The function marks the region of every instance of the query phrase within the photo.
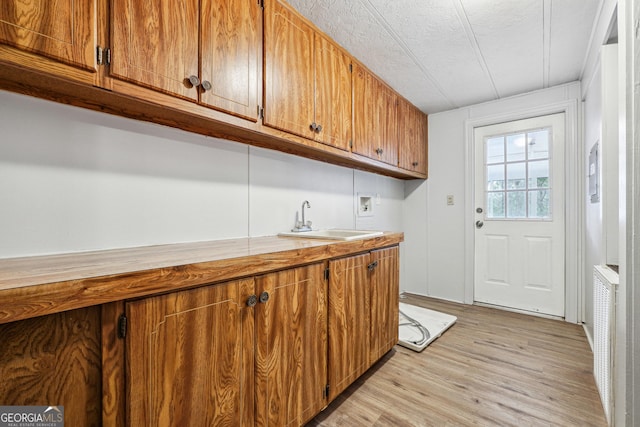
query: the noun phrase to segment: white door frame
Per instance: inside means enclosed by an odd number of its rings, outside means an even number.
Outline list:
[[[465,229],[465,303],[474,304],[474,249],[475,245],[474,208],[474,179],[475,173],[474,150],[474,128],[527,118],[565,112],[565,218],[570,219],[565,221],[565,294],[565,318],[567,322],[578,323],[583,321],[583,288],[582,284],[583,268],[583,249],[584,243],[582,233],[584,221],[583,204],[584,177],[583,148],[579,142],[579,117],[578,100],[568,100],[518,112],[493,115],[465,120]]]

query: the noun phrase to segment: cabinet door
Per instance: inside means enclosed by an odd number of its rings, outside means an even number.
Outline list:
[[[399,304],[399,253],[398,246],[371,252],[371,262],[378,265],[371,270],[371,361],[372,365],[392,348],[398,342]]]
[[[96,0],[71,1],[55,0],[33,0],[29,1],[11,0],[1,0],[0,5],[0,42],[7,44],[89,70],[96,70],[96,61],[95,57],[97,32]]]
[[[253,320],[254,309],[247,307],[245,300],[254,292],[253,280],[242,280],[153,297],[127,303],[126,308],[129,328],[126,339],[127,407],[127,425],[132,426],[174,426],[251,425],[254,421],[253,392]]]
[[[399,126],[398,132],[399,138],[399,166],[404,169],[411,170],[422,173],[426,175],[427,171],[427,121],[426,116],[419,110],[404,99],[399,99],[398,108],[398,120]]]
[[[201,90],[200,100],[203,104],[250,119],[257,120],[258,80],[258,61],[260,53],[261,33],[261,18],[260,7],[257,1],[235,0],[202,0],[201,29],[201,78],[203,82],[209,82],[212,88],[208,90]]]
[[[329,298],[328,320],[329,324],[329,400],[332,400],[370,367],[370,292],[368,275],[369,253],[330,261]]]
[[[351,58],[336,45],[323,36],[316,34],[315,39],[315,65],[316,69],[315,76],[315,124],[322,126],[322,130],[317,133],[316,140],[329,145],[348,151],[352,135],[352,93]]]
[[[111,75],[166,92],[197,101],[198,89],[190,84],[188,78],[199,75],[198,60],[199,28],[199,0],[166,1],[162,0],[134,1],[128,0],[113,0],[111,4],[112,46],[112,54],[110,70]]]
[[[264,124],[279,129],[308,138],[313,139],[316,133],[310,128],[314,120],[314,32],[295,12],[279,0],[265,1],[264,58],[265,67],[264,108]]]
[[[354,124],[353,151],[359,154],[397,166],[398,157],[397,128],[397,95],[379,80],[360,65],[356,64],[354,68],[353,82],[354,88]]]
[[[268,295],[268,301],[259,303],[256,307],[256,424],[262,426],[275,426],[302,425],[320,411],[325,405],[324,392],[326,384],[327,329],[326,316],[326,282],[324,278],[324,264],[318,264],[286,270],[257,277],[256,282],[257,296]]]

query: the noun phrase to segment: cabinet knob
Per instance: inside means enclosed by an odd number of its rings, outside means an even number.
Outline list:
[[[192,75],[187,78],[188,82],[194,87],[196,87],[200,85],[200,80],[196,75]]]
[[[252,307],[256,305],[258,300],[259,299],[255,296],[257,295],[252,295],[250,296],[249,296],[246,302],[246,303],[248,307]]]
[[[266,303],[269,299],[269,293],[265,291],[261,293],[259,299],[260,303]]]
[[[316,129],[315,130],[316,133],[320,133],[321,132],[323,127],[321,126],[323,125],[317,125]]]
[[[201,85],[202,88],[206,91],[208,91],[212,89],[212,85],[209,81],[205,80],[204,80]]]
[[[374,151],[379,155],[382,155],[383,151],[383,149],[382,148],[378,148]]]
[[[317,132],[317,128],[318,126],[314,121],[312,124],[311,122],[310,128],[312,131]]]
[[[413,167],[417,167],[419,163],[417,162],[413,162],[412,165]]]

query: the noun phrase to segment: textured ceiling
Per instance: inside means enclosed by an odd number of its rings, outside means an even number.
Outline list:
[[[582,75],[595,18],[600,9],[601,0],[286,0],[290,4],[412,103],[427,113],[443,111],[579,80]]]

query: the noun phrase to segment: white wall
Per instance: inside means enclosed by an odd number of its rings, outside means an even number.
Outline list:
[[[272,235],[291,229],[303,200],[309,200],[312,207],[305,212],[315,228],[369,228],[403,232],[404,181],[245,145],[202,136],[162,126],[122,118],[6,92],[0,92],[0,258],[255,236]],[[380,196],[372,217],[358,218],[355,211],[355,194],[365,192]]]
[[[497,120],[510,115],[515,117],[545,106],[568,101],[576,103],[580,96],[580,83],[572,83],[501,100],[430,115],[429,120],[429,178],[425,184],[411,187],[412,183],[407,183],[408,190],[405,205],[405,230],[423,230],[425,216],[408,214],[414,209],[426,212],[426,229],[418,236],[424,242],[407,242],[407,251],[410,246],[417,252],[410,256],[417,261],[406,263],[406,291],[461,302],[469,302],[466,289],[472,277],[465,254],[470,243],[466,231],[468,210],[474,206],[467,206],[466,194],[469,168],[465,162],[467,138],[466,129],[468,121]],[[447,205],[447,195],[454,195],[454,205]]]

